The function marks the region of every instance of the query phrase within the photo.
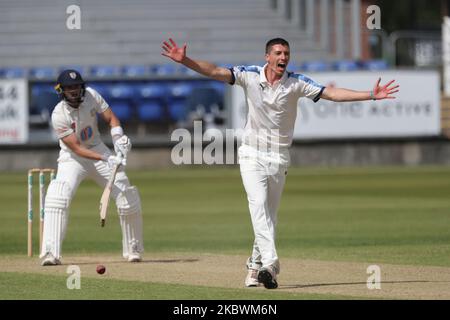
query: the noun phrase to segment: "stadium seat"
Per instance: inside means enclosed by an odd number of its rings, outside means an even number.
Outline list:
[[[198,84],[191,82],[177,82],[173,83],[169,86],[168,105],[168,112],[170,120],[177,122],[181,122],[187,119],[188,115],[190,111],[187,104],[187,100],[190,95],[194,89]]]
[[[388,63],[386,61],[382,60],[370,60],[366,61],[363,61],[362,64],[363,68],[367,70],[387,70],[389,67]]]
[[[116,66],[112,66],[100,65],[98,66],[92,66],[90,70],[90,76],[94,77],[101,78],[115,77],[120,75],[120,67]]]
[[[27,76],[27,71],[25,68],[19,67],[8,67],[0,69],[0,76],[4,78],[22,78]]]
[[[174,75],[179,73],[178,69],[176,64],[172,63],[169,64],[153,65],[151,68],[153,74],[163,76],[170,75]]]
[[[187,107],[189,111],[194,111],[200,109],[204,110],[205,113],[210,113],[214,105],[220,109],[223,109],[223,98],[216,89],[207,87],[200,87],[198,88],[194,88],[191,93],[187,99]]]
[[[213,88],[222,96],[225,94],[226,86],[227,85],[223,82],[219,81],[211,81],[209,84],[210,87]]]
[[[187,119],[188,115],[188,108],[185,99],[171,99],[168,104],[168,112],[170,120],[174,121],[175,122],[181,122]]]
[[[121,121],[126,122],[130,121],[133,117],[133,110],[132,105],[124,101],[116,101],[112,100],[109,104],[111,108],[114,113],[119,119]]]
[[[129,66],[124,66],[122,69],[122,75],[126,76],[127,77],[143,77],[148,75],[149,73],[149,67],[144,65],[127,65]]]
[[[159,101],[155,100],[154,101],[148,100],[150,101],[141,101],[137,106],[137,112],[139,120],[143,122],[155,122],[164,121],[165,117],[164,105]]]
[[[110,89],[108,83],[103,82],[99,82],[95,81],[96,82],[90,82],[90,80],[87,84],[88,87],[90,87],[99,93],[106,101],[107,103],[110,99]]]
[[[134,98],[134,87],[132,84],[126,83],[121,83],[117,84],[111,85],[107,87],[108,91],[108,97],[115,100],[120,99],[129,100],[133,98]]]
[[[109,93],[109,89],[107,84],[98,82],[90,82],[86,85],[89,87],[91,87],[99,93],[103,98],[107,100],[110,98]]]
[[[189,76],[198,76],[198,73],[195,71],[191,69],[184,66],[180,66],[182,67],[179,67],[178,71],[181,75],[182,74]]]
[[[318,72],[329,71],[332,69],[332,65],[330,63],[323,61],[309,61],[311,62],[306,62],[302,64],[301,69],[306,71],[307,72]]]
[[[164,99],[168,93],[168,88],[164,84],[152,83],[149,83],[138,86],[137,91],[137,95],[139,99]]]
[[[51,113],[56,105],[60,102],[60,98],[53,88],[53,86],[49,84],[45,85],[32,85],[29,106],[29,122],[31,125],[48,126],[50,121]]]
[[[30,69],[29,75],[37,79],[48,79],[55,80],[57,76],[57,71],[55,68],[51,67],[36,67]]]
[[[133,111],[134,89],[132,85],[124,83],[117,83],[119,84],[106,85],[106,94],[105,99],[112,109],[114,113],[118,116],[121,121],[130,121],[133,117]]]
[[[171,98],[186,98],[190,95],[192,91],[195,86],[194,84],[187,82],[179,82],[177,83],[173,83],[170,87],[169,94]]]
[[[31,92],[32,96],[36,96],[42,93],[49,93],[47,92],[54,93],[56,96],[57,94],[54,88],[53,83],[35,83],[31,85]]]
[[[334,69],[338,71],[354,71],[359,69],[359,66],[357,62],[352,60],[341,60],[343,61],[338,61],[334,63]]]
[[[165,108],[167,95],[169,90],[164,84],[158,83],[145,83],[147,84],[140,85],[137,89],[137,111],[139,119],[144,122],[161,122],[165,121],[166,117],[165,112]]]

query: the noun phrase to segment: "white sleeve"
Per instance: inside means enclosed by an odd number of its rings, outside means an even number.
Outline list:
[[[86,90],[86,94],[90,94],[95,102],[94,105],[95,105],[95,109],[97,113],[103,113],[107,108],[108,110],[109,106],[102,96],[97,92],[97,91],[90,87],[89,86]]]
[[[247,76],[246,67],[244,66],[236,66],[230,69],[230,70],[232,73],[233,81],[229,84],[233,85],[235,84],[241,86],[241,87],[245,87],[247,84]]]
[[[63,113],[58,110],[55,110],[52,114],[51,121],[52,119],[52,125],[58,139],[61,139],[73,133],[74,133],[74,129],[71,127],[71,123],[65,118]]]
[[[298,79],[298,90],[300,97],[306,97],[316,102],[320,99],[322,93],[325,88],[326,87],[305,76],[300,74],[295,74],[294,77]]]

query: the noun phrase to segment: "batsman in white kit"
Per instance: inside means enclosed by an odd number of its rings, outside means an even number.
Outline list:
[[[62,246],[68,223],[70,203],[79,185],[85,178],[90,177],[103,189],[106,185],[114,167],[119,166],[111,192],[111,196],[115,200],[119,215],[122,233],[122,256],[130,262],[140,262],[143,249],[142,217],[140,196],[136,187],[131,185],[124,169],[127,157],[132,145],[129,138],[125,135],[119,121],[100,94],[86,85],[79,72],[75,70],[65,70],[58,77],[55,88],[60,96],[61,100],[56,106],[52,114],[52,126],[59,140],[60,149],[56,179],[52,180],[47,190],[44,209],[45,213],[43,239],[40,257],[44,266],[61,264],[61,258]],[[114,147],[115,154],[102,142],[97,123],[97,113],[109,125]]]
[[[394,98],[392,94],[398,91],[393,79],[382,87],[379,78],[372,91],[356,91],[348,89],[322,86],[304,75],[287,71],[290,55],[289,42],[279,37],[266,42],[265,59],[267,63],[263,66],[239,66],[229,69],[219,67],[206,61],[194,60],[186,56],[186,44],[180,47],[171,39],[162,43],[163,55],[205,76],[234,85],[241,86],[244,90],[248,109],[247,120],[238,153],[241,176],[248,200],[250,214],[255,237],[252,253],[246,264],[248,271],[245,280],[245,287],[255,287],[261,283],[268,289],[278,288],[277,277],[280,271],[280,265],[275,246],[275,240],[278,209],[290,159],[288,149],[292,142],[295,121],[297,116],[297,101],[304,96],[316,102],[321,98],[333,101],[351,101],[376,100]]]

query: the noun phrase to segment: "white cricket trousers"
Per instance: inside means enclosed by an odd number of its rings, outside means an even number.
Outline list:
[[[238,150],[241,176],[247,195],[251,219],[255,237],[252,255],[252,259],[254,263],[261,263],[263,267],[268,266],[273,266],[278,273],[280,268],[275,243],[276,234],[277,214],[289,164],[289,152],[287,148],[283,149],[278,152],[263,152],[247,145],[242,145]]]

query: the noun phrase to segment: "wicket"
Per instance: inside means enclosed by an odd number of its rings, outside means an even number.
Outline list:
[[[42,241],[44,222],[44,214],[45,184],[45,173],[50,173],[50,180],[55,179],[55,170],[48,168],[34,168],[29,170],[28,171],[28,255],[30,258],[33,254],[32,241],[33,217],[33,173],[39,173],[39,210],[40,214],[39,235],[39,250],[42,245]]]

